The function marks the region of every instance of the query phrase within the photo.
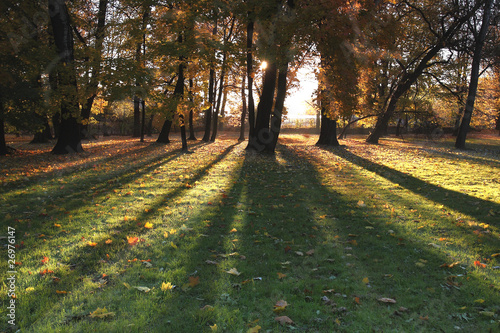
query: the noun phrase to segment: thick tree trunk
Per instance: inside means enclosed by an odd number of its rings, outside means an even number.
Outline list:
[[[274,155],[281,127],[282,119],[282,115],[284,106],[284,102],[286,97],[287,79],[288,69],[288,62],[279,69],[279,72],[277,82],[277,88],[276,99],[273,113],[271,116],[271,130],[272,140],[266,147],[266,152]]]
[[[267,145],[272,142],[272,135],[269,130],[270,118],[274,102],[274,96],[276,88],[277,70],[276,62],[271,62],[268,66],[265,71],[261,97],[257,108],[257,112],[254,131],[254,136],[249,136],[249,140],[247,149],[252,149],[260,152],[265,150]]]
[[[240,141],[244,141],[245,139],[245,122],[247,110],[246,93],[246,89],[245,85],[246,77],[244,74],[242,77],[241,93],[242,101],[242,110],[240,120],[240,135],[238,139]]]
[[[480,65],[483,46],[489,29],[493,0],[486,0],[483,15],[480,31],[475,42],[474,52],[471,71],[471,75],[468,92],[468,95],[464,113],[459,129],[455,144],[455,147],[459,149],[465,149],[466,137],[469,130],[477,91],[480,72]]]
[[[181,134],[182,150],[183,152],[187,152],[188,151],[187,140],[185,122],[184,116],[181,112],[179,115],[180,127]]]
[[[326,109],[322,107],[321,116],[321,120],[320,135],[316,145],[334,146],[338,146],[340,145],[337,138],[337,124],[336,120],[329,119],[326,113]]]
[[[35,133],[33,138],[30,142],[30,144],[46,143],[53,138],[52,137],[50,126],[47,118],[41,120],[44,121],[44,129]]]
[[[167,118],[164,123],[161,130],[156,142],[159,143],[167,144],[170,143],[169,136],[170,131],[172,126],[172,120],[171,120]]]
[[[83,150],[81,143],[80,132],[80,127],[76,117],[79,111],[77,92],[76,72],[74,66],[74,56],[73,37],[70,24],[70,20],[67,8],[64,0],[48,0],[49,11],[53,33],[55,43],[59,54],[60,60],[63,64],[59,70],[59,81],[58,88],[62,88],[66,95],[61,103],[61,126],[58,140],[52,151],[55,154],[65,154],[73,152],[82,152]]]

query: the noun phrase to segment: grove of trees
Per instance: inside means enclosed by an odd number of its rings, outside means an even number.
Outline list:
[[[377,143],[391,125],[412,121],[423,126],[432,122],[441,122],[441,126],[455,126],[456,148],[464,149],[468,132],[477,121],[500,130],[500,2],[496,0],[352,0],[200,0],[75,0],[21,1],[3,0],[0,7],[0,155],[9,154],[4,132],[31,132],[34,136],[33,143],[58,138],[52,153],[61,154],[83,151],[81,141],[91,136],[91,127],[106,121],[120,105],[130,109],[133,116],[132,135],[142,140],[151,129],[153,118],[161,119],[162,125],[157,142],[167,144],[172,126],[177,123],[181,130],[183,150],[187,150],[187,140],[195,140],[194,121],[203,123],[203,142],[215,141],[221,122],[231,109],[241,126],[240,141],[248,135],[248,149],[274,154],[286,108],[284,104],[289,87],[295,83],[297,69],[309,58],[317,59],[315,71],[319,82],[315,100],[321,113],[321,131],[318,144],[337,145],[337,121],[351,122],[357,121],[374,126],[366,142]]]

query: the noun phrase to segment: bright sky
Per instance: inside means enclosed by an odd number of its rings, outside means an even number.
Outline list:
[[[288,117],[291,118],[307,114],[305,111],[311,107],[306,102],[312,103],[312,95],[315,89],[317,89],[318,85],[315,75],[311,67],[307,66],[304,66],[298,70],[297,77],[299,81],[299,87],[290,89],[289,94],[285,101],[285,105],[288,111]]]

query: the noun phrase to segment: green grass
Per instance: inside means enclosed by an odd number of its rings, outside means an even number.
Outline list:
[[[494,255],[500,252],[500,138],[472,138],[467,151],[455,151],[451,139],[437,142],[389,138],[374,146],[355,138],[344,141],[342,147],[325,149],[314,147],[315,136],[284,135],[274,157],[261,156],[244,151],[245,144],[228,137],[211,144],[195,143],[190,146],[191,154],[181,154],[179,141],[167,146],[124,140],[93,142],[82,155],[52,156],[47,146],[37,150],[20,144],[20,154],[1,158],[0,212],[2,236],[7,237],[8,226],[16,229],[16,296],[16,328],[7,324],[7,248],[0,265],[3,280],[0,328],[7,331],[56,332],[244,332],[260,325],[260,332],[483,332],[500,330],[500,256]],[[287,315],[295,324],[282,327],[274,318]],[[274,305],[284,299],[289,305],[280,313],[273,312]],[[89,315],[104,307],[107,313],[100,318]],[[177,286],[171,290],[162,290],[162,282]],[[381,297],[394,299],[396,304],[380,302]],[[128,244],[130,237],[138,237],[135,245]],[[234,268],[240,275],[226,273]],[[188,285],[195,278],[200,283]],[[148,287],[147,292],[134,287]]]

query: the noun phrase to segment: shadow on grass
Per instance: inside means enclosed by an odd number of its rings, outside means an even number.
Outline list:
[[[258,323],[265,331],[286,332],[290,330],[275,323],[274,303],[282,299],[291,304],[281,315],[288,315],[295,323],[295,328],[302,332],[387,330],[416,331],[446,330],[456,324],[473,328],[475,323],[457,322],[449,317],[450,312],[471,304],[476,297],[483,297],[482,282],[472,276],[467,283],[473,295],[446,286],[447,270],[422,269],[414,264],[424,258],[428,266],[437,267],[447,259],[443,253],[411,239],[397,239],[388,234],[389,225],[369,223],[379,213],[375,208],[352,212],[357,203],[322,185],[322,175],[306,156],[279,144],[277,156],[262,156],[250,153],[235,159],[235,166],[228,175],[228,188],[222,188],[214,204],[201,207],[189,217],[188,227],[194,227],[197,238],[189,236],[176,240],[178,248],[174,249],[159,235],[151,240],[151,247],[145,247],[143,253],[164,253],[167,262],[158,263],[165,271],[158,272],[158,266],[149,270],[134,268],[116,280],[121,281],[138,273],[142,284],[157,289],[147,294],[123,288],[118,282],[87,296],[85,309],[95,310],[96,304],[116,313],[116,318],[94,322],[86,319],[63,323],[63,328],[84,331],[89,328],[119,332],[125,329],[138,332],[146,328],[151,331],[194,332],[209,331],[209,326],[216,325],[222,331],[244,331]],[[193,180],[209,182],[207,173],[232,152],[232,145],[213,161],[194,172]],[[190,189],[179,187],[157,199],[152,208],[154,215],[165,201],[189,195]],[[131,232],[136,221],[142,224],[150,218],[150,214],[139,214],[136,220],[120,229]],[[161,292],[158,285],[166,280],[179,286],[171,292]],[[380,297],[397,298],[398,306],[380,304],[375,300]],[[182,288],[189,276],[199,278],[200,284],[191,288]],[[81,270],[82,275],[98,271],[100,265],[96,264]],[[84,253],[76,253],[71,262],[88,260]],[[395,316],[394,311],[401,305],[409,310]],[[242,273],[238,276],[226,273],[232,268]],[[94,257],[103,256],[106,251],[92,250],[100,253]],[[129,251],[120,246],[116,251]],[[219,265],[208,264],[207,259]],[[373,232],[365,227],[377,228]],[[432,319],[419,320],[419,316]],[[154,230],[146,232],[153,235]],[[287,275],[280,278],[279,273]]]
[[[419,195],[425,196],[428,199],[457,211],[463,214],[469,215],[481,222],[494,225],[500,227],[497,218],[489,214],[490,209],[491,210],[500,212],[500,204],[474,197],[455,191],[446,189],[432,184],[383,165],[375,163],[369,160],[354,154],[341,146],[334,148],[321,148],[378,175],[390,181]]]

